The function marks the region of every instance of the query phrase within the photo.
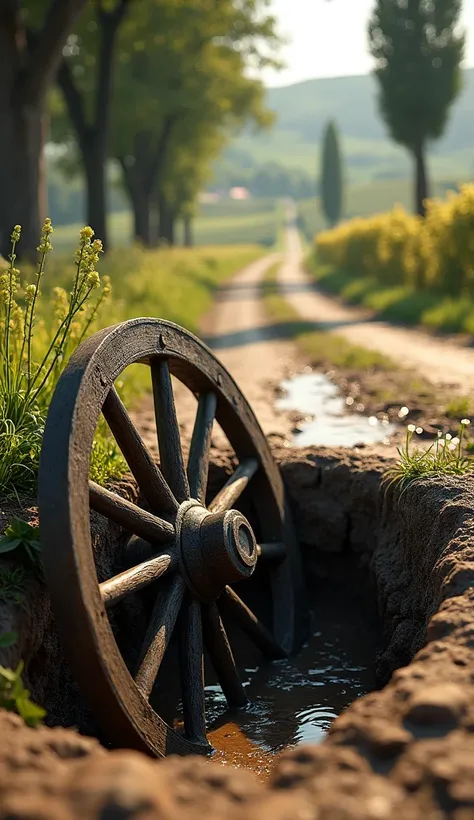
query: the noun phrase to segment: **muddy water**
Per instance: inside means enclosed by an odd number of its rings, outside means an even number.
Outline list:
[[[364,602],[348,587],[324,580],[313,583],[312,607],[312,626],[309,641],[297,658],[246,668],[243,681],[251,704],[246,710],[225,711],[225,701],[219,686],[208,686],[206,690],[207,719],[210,726],[209,739],[216,750],[215,759],[227,764],[250,769],[263,778],[268,774],[282,751],[304,743],[318,743],[323,740],[332,722],[351,702],[375,688],[373,666],[378,640],[377,622],[372,613],[364,610]]]
[[[353,400],[344,398],[335,384],[325,374],[308,371],[283,381],[280,386],[286,393],[274,403],[277,409],[298,411],[306,417],[305,421],[299,425],[291,443],[297,447],[322,446],[336,447],[341,446],[353,447],[362,444],[389,443],[389,438],[396,428],[385,419],[364,415],[364,407],[355,404]]]

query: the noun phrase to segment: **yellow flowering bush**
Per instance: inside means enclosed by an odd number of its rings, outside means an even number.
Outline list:
[[[390,212],[363,219],[359,218],[341,224],[334,229],[318,234],[315,241],[318,261],[345,270],[348,275],[367,276],[383,285],[402,285],[421,290],[433,290],[456,298],[474,295],[474,184],[465,184],[458,193],[451,192],[445,201],[428,200],[426,204],[426,219],[411,215],[398,205]]]

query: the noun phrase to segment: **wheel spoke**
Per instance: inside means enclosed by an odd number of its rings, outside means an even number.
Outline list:
[[[175,535],[174,527],[169,523],[158,518],[118,495],[109,491],[92,481],[89,481],[89,496],[92,509],[117,523],[129,531],[152,543],[166,543],[173,539]]]
[[[162,553],[127,570],[100,584],[100,590],[105,606],[114,605],[128,595],[137,591],[145,587],[172,570],[176,565],[177,561],[175,555],[171,553]]]
[[[209,509],[213,512],[222,512],[232,509],[238,499],[241,495],[256,472],[259,466],[257,460],[253,459],[246,459],[238,466],[236,470],[210,504]]]
[[[158,597],[155,603],[142,647],[136,680],[137,686],[148,699],[151,693],[182,604],[185,588],[185,584],[181,576],[176,575]]]
[[[269,543],[257,544],[257,554],[260,561],[266,563],[272,563],[276,564],[279,563],[285,559],[287,554],[286,545],[282,542],[273,542]]]
[[[276,660],[287,657],[287,653],[284,650],[275,640],[269,631],[235,592],[228,585],[219,599],[219,606],[231,616],[238,623],[240,627],[255,644],[268,658]]]
[[[165,478],[178,502],[182,502],[189,498],[189,488],[183,461],[179,429],[168,361],[155,359],[151,361],[151,366],[156,423],[157,427],[161,469]]]
[[[137,483],[154,512],[171,513],[176,511],[178,504],[164,478],[144,444],[116,390],[113,386],[106,399],[102,409],[103,414],[114,436]]]
[[[247,705],[248,701],[238,673],[226,631],[215,603],[203,607],[202,615],[203,619],[204,640],[212,663],[225,697],[230,707],[243,707]]]
[[[191,497],[203,503],[206,495],[209,465],[209,456],[212,430],[217,404],[217,397],[215,393],[209,392],[200,396],[190,449],[187,471]]]
[[[205,714],[204,689],[203,648],[201,613],[201,604],[195,599],[188,598],[184,604],[182,612],[182,627],[180,631],[180,661],[181,681],[185,734],[189,741],[207,745]]]

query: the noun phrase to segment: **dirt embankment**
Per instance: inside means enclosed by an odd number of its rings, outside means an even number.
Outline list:
[[[404,505],[381,491],[381,478],[388,461],[347,451],[307,451],[299,453],[285,449],[277,451],[302,545],[307,578],[334,575],[341,583],[360,584],[368,598],[378,605],[384,628],[384,647],[376,662],[381,681],[396,670],[383,690],[359,699],[335,722],[324,744],[297,749],[281,758],[266,786],[257,782],[252,775],[198,759],[152,761],[129,751],[106,753],[97,743],[61,729],[26,730],[16,717],[0,715],[3,742],[0,747],[0,818],[37,818],[156,818],[161,820],[198,817],[215,818],[328,818],[452,818],[464,820],[474,815],[474,700],[471,693],[474,676],[473,626],[474,620],[474,527],[473,520],[474,494],[469,480],[455,479],[421,483],[405,496]],[[35,610],[25,627],[32,632],[42,615]],[[222,457],[214,469],[223,470]],[[64,688],[63,701],[72,695]],[[51,670],[57,658],[49,657]]]

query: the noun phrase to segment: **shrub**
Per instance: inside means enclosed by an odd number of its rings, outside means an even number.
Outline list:
[[[321,263],[341,268],[350,275],[369,277],[384,286],[401,285],[420,290],[430,289],[442,294],[457,298],[464,295],[470,298],[474,295],[474,184],[463,185],[458,193],[449,192],[446,201],[428,200],[426,204],[426,219],[411,215],[398,206],[388,213],[355,219],[344,223],[332,230],[319,233],[315,240],[318,259]]]

